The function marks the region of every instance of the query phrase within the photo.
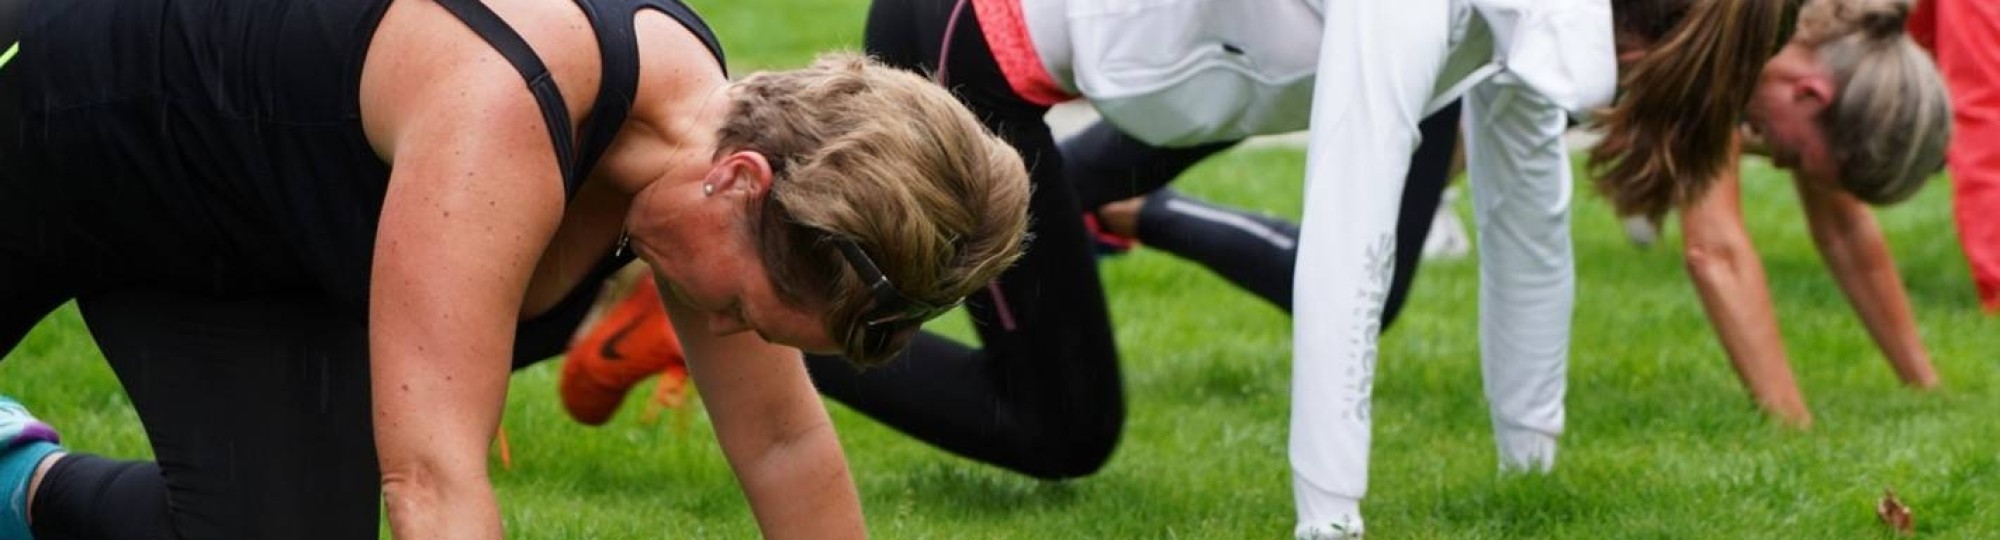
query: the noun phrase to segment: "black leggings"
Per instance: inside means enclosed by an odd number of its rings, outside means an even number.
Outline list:
[[[1081,204],[1066,172],[1064,157],[1042,117],[1048,109],[1016,97],[1001,75],[971,10],[963,12],[951,41],[947,86],[992,130],[1018,149],[1030,169],[1033,244],[1019,264],[1005,272],[987,293],[973,295],[966,304],[983,348],[974,349],[935,334],[920,334],[898,362],[861,374],[837,357],[808,356],[808,369],[820,391],[890,426],[953,453],[1039,478],[1060,479],[1092,474],[1106,462],[1119,439],[1124,419],[1124,401],[1113,334],[1092,251],[1081,218],[1082,210],[1104,202],[1101,195],[1082,194],[1094,204]],[[888,64],[925,73],[936,72],[941,45],[955,0],[877,0],[871,7],[865,38],[867,51]],[[1186,164],[1160,166],[1149,176],[1161,183],[1205,155],[1185,157]]]
[[[312,539],[374,538],[379,524],[379,480],[371,420],[367,335],[364,323],[313,297],[266,296],[231,300],[171,292],[128,290],[78,298],[83,318],[137,411],[156,457],[153,462],[125,462],[74,454],[59,460],[46,476],[34,501],[33,532],[42,539],[263,538]],[[566,339],[595,294],[574,294],[557,309],[518,329],[516,368],[559,352]]]
[[[373,538],[378,528],[379,484],[370,420],[366,333],[362,324],[300,299],[210,300],[169,293],[131,292],[81,298],[78,303],[88,326],[138,412],[156,456],[155,462],[120,462],[76,454],[63,459],[47,474],[34,503],[34,533],[40,538]]]
[[[1203,265],[1234,284],[1289,312],[1291,306],[1298,225],[1281,219],[1197,201],[1168,191],[1147,198],[1139,214],[1137,237],[1144,244]],[[1060,144],[1067,172],[1086,208],[1094,208],[1110,202],[1155,192],[1201,160],[1235,144],[1218,143],[1186,148],[1160,148],[1146,145],[1101,120]],[[1421,251],[1451,174],[1460,106],[1455,102],[1419,123],[1422,141],[1413,156],[1400,202],[1395,269],[1382,323],[1386,331],[1401,311],[1421,259]]]
[[[1060,152],[1043,116],[1047,108],[1018,99],[1007,85],[983,39],[979,25],[968,8],[952,37],[948,87],[992,130],[1018,150],[1030,168],[1033,245],[1018,264],[1003,274],[987,292],[973,295],[966,303],[984,348],[974,349],[935,334],[920,334],[900,360],[866,373],[858,373],[837,357],[810,357],[807,365],[820,391],[910,435],[955,453],[1040,478],[1056,479],[1086,475],[1102,467],[1120,437],[1124,415],[1122,388],[1108,312],[1081,217],[1083,209],[1063,175]],[[877,0],[870,9],[865,41],[868,52],[891,65],[927,73],[935,71],[944,30],[955,0]]]
[[[360,317],[332,307],[322,296],[263,294],[232,299],[147,280],[151,261],[113,257],[119,250],[58,215],[35,213],[42,199],[8,198],[35,185],[0,169],[0,325],[0,354],[10,351],[35,323],[63,302],[75,298],[90,331],[131,400],[152,445],[155,462],[121,462],[76,453],[58,461],[44,478],[33,505],[34,534],[43,539],[259,538],[336,539],[376,537],[379,520],[379,484],[371,421],[366,329]],[[617,264],[607,261],[596,276],[553,311],[517,329],[515,367],[558,353],[593,299],[596,283]]]

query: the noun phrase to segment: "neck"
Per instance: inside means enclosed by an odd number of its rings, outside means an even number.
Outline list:
[[[686,92],[680,99],[649,99],[645,95],[636,99],[634,110],[608,151],[597,173],[622,193],[633,194],[657,182],[699,182],[713,158],[719,130],[728,113],[727,84],[723,82],[702,90]]]

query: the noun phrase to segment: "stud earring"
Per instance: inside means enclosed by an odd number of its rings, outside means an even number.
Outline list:
[[[714,193],[715,187],[713,184],[703,184],[702,189],[704,195],[709,196]]]

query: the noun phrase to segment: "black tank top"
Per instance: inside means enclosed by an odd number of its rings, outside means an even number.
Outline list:
[[[134,278],[147,284],[226,295],[293,290],[324,296],[354,313],[364,314],[375,232],[390,170],[374,153],[360,125],[359,90],[363,59],[389,0],[38,0],[28,14],[18,55],[0,71],[0,84],[18,113],[20,141],[0,150],[14,192],[46,201],[43,214],[76,231],[73,241],[96,246],[140,267]],[[601,88],[573,142],[560,92],[532,49],[478,0],[439,0],[519,69],[545,114],[567,194],[574,194],[629,114],[640,70],[632,20],[639,9],[657,9],[689,28],[721,64],[721,49],[703,20],[677,0],[576,0],[595,32],[602,59]]]

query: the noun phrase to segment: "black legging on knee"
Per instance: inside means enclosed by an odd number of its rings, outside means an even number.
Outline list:
[[[55,462],[47,471],[34,503],[37,511],[32,530],[34,537],[45,540],[101,539],[140,540],[171,540],[183,537],[175,533],[168,504],[167,491],[157,463],[118,461],[87,455],[71,454]]]
[[[367,340],[363,324],[303,298],[214,300],[164,292],[123,292],[82,297],[78,303],[90,330],[130,398],[154,450],[155,462],[120,463],[74,455],[60,460],[37,494],[32,522],[39,538],[374,538],[378,528],[379,484],[370,420]]]
[[[1035,477],[1055,479],[1091,474],[1104,464],[1120,436],[1124,415],[1122,389],[1108,313],[1075,195],[1065,179],[1055,141],[1042,117],[1047,108],[1017,98],[998,70],[971,9],[963,12],[951,42],[947,85],[992,130],[1018,149],[1030,169],[1033,244],[1018,264],[1004,273],[989,289],[966,300],[983,348],[973,349],[934,334],[920,334],[901,359],[882,368],[859,374],[838,357],[809,357],[808,366],[819,391],[897,429],[949,451]],[[866,50],[891,65],[927,73],[934,71],[954,0],[879,0],[871,7],[866,35]]]
[[[1164,192],[1149,198],[1140,211],[1137,237],[1143,244],[1203,265],[1234,284],[1290,312],[1298,227],[1291,222],[1242,210],[1218,206]],[[1100,121],[1062,143],[1062,153],[1071,179],[1087,208],[1155,191],[1201,160],[1235,143],[1218,143],[1186,148],[1157,148],[1135,139]],[[1413,155],[1400,204],[1395,269],[1382,323],[1386,331],[1400,312],[1420,262],[1421,250],[1450,177],[1460,108],[1456,102],[1419,123],[1422,142]]]
[[[44,479],[33,506],[33,526],[38,538],[256,538],[339,539],[376,537],[379,528],[380,482],[373,437],[366,324],[312,296],[280,296],[225,300],[171,292],[121,291],[83,296],[78,301],[84,320],[138,413],[156,457],[154,462],[122,462],[80,455],[63,457]],[[558,307],[517,329],[517,368],[557,353],[593,298],[595,286],[584,284]]]

